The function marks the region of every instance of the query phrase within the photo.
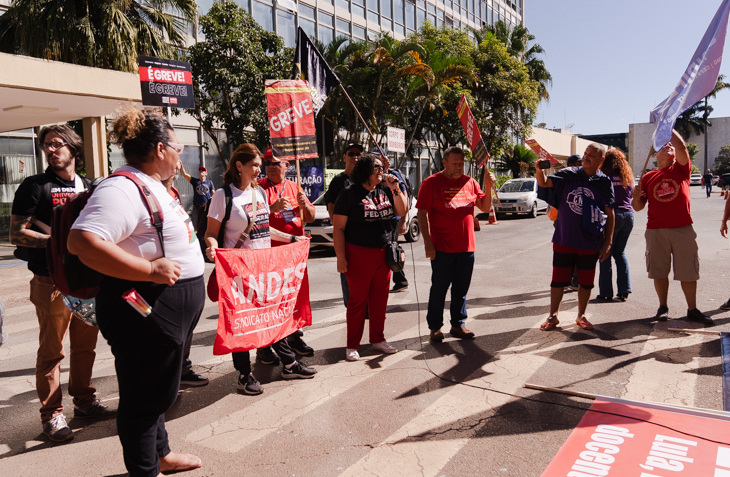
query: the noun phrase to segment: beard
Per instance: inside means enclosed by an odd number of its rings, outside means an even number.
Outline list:
[[[68,160],[59,159],[53,162],[49,161],[49,165],[54,172],[59,172],[65,170],[74,163],[75,159],[74,157],[70,157]]]

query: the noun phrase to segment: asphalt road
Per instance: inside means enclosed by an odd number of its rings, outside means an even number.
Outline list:
[[[448,337],[439,345],[429,344],[425,316],[431,270],[421,242],[407,245],[409,290],[389,296],[386,338],[401,351],[385,357],[362,345],[360,362],[344,361],[345,319],[334,255],[330,250],[312,250],[309,264],[314,322],[304,338],[317,350],[314,357],[303,360],[320,371],[312,381],[282,381],[279,368],[258,364],[253,369],[266,391],[256,397],[235,394],[236,374],[228,356],[213,357],[212,350],[218,308],[209,302],[196,331],[192,354],[195,370],[212,378],[209,386],[184,390],[166,418],[172,449],[195,453],[203,459],[204,467],[185,476],[326,476],[343,475],[412,476],[540,476],[590,405],[590,400],[524,389],[525,383],[615,397],[722,410],[720,344],[717,336],[673,333],[666,328],[702,328],[683,319],[687,308],[677,282],[670,283],[670,322],[656,323],[651,319],[658,305],[652,282],[647,279],[644,264],[645,211],[638,214],[628,249],[633,291],[627,302],[589,303],[588,314],[596,330],[583,332],[575,325],[576,293],[566,293],[560,317],[562,329],[547,333],[538,329],[548,312],[552,223],[543,213],[536,219],[506,219],[493,226],[482,222],[482,231],[477,233],[477,261],[468,298],[469,326],[478,336],[469,342]],[[63,445],[51,444],[42,436],[34,384],[34,358],[37,346],[37,321],[27,297],[30,273],[5,250],[0,250],[0,295],[7,308],[6,324],[11,340],[0,348],[0,476],[113,476],[125,474],[115,421],[89,423],[76,419],[69,420],[76,439]],[[730,313],[718,309],[730,295],[726,285],[730,258],[730,243],[718,234],[724,203],[717,193],[707,200],[701,187],[692,187],[692,209],[700,247],[701,277],[698,289],[698,306],[716,321],[715,330],[730,331]],[[101,337],[93,377],[100,399],[115,407],[118,397],[111,353]],[[65,395],[66,417],[72,417],[72,401]],[[64,384],[68,380],[68,359],[62,365]]]

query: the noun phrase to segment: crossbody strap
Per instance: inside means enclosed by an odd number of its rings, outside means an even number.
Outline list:
[[[165,256],[163,229],[163,224],[164,218],[161,206],[156,197],[145,183],[133,173],[129,171],[118,171],[109,176],[110,177],[121,176],[130,179],[138,188],[144,203],[150,215],[150,221],[155,228],[159,239],[163,257]]]
[[[249,237],[249,235],[255,223],[257,215],[258,201],[258,194],[257,187],[253,184],[251,185],[252,191],[252,216],[249,220],[248,224],[246,228],[242,233],[234,247],[236,249],[240,248],[245,242]],[[244,211],[245,214],[245,208]]]
[[[225,194],[225,212],[219,231],[217,239],[219,248],[222,248],[224,244],[225,230],[225,226],[230,217],[232,209],[232,192],[230,184],[223,186],[223,190]]]

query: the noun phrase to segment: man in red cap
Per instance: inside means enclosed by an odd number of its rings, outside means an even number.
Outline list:
[[[286,161],[281,161],[273,155],[272,147],[270,145],[265,151],[263,164],[266,176],[257,182],[265,190],[270,209],[269,222],[270,226],[282,232],[297,236],[304,236],[304,223],[313,222],[315,218],[315,209],[303,191],[295,182],[286,179],[285,175],[290,163]],[[315,351],[300,338],[303,334],[300,329],[287,338],[291,347],[299,356],[312,356]],[[262,362],[278,361],[275,354],[269,348],[269,352]],[[272,241],[271,247],[286,245],[284,242]]]

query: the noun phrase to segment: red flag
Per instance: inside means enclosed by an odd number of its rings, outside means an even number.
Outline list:
[[[525,141],[526,145],[531,148],[534,152],[538,154],[540,160],[549,159],[552,166],[559,164],[559,161],[553,157],[550,153],[537,143],[537,141],[533,139],[529,139]]]
[[[307,271],[308,241],[266,249],[216,249],[216,272],[219,289],[219,322],[213,351],[215,355],[261,348],[276,342],[300,328],[311,325],[312,318]]]
[[[282,161],[305,159],[318,157],[318,153],[314,120],[314,108],[310,88],[305,80],[266,80],[265,85],[271,141],[273,156]]]
[[[471,149],[474,160],[478,163],[478,167],[482,167],[490,157],[482,138],[474,117],[468,105],[465,95],[462,95],[461,99],[457,107],[457,114],[464,129],[466,137]]]

